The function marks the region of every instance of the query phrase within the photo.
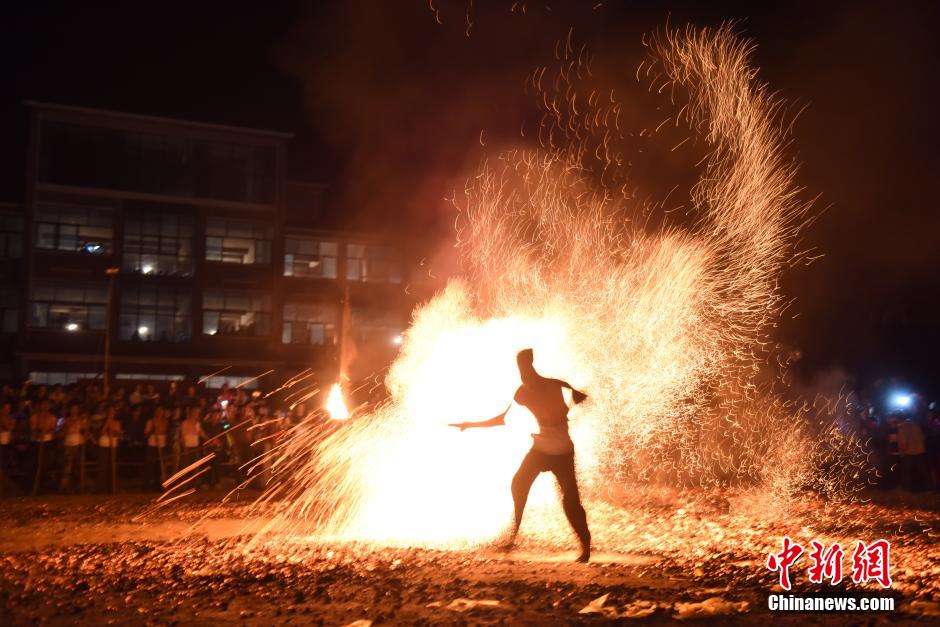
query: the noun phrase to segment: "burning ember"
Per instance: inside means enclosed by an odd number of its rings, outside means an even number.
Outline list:
[[[346,420],[350,415],[344,400],[341,387],[339,383],[334,383],[327,398],[326,408],[331,420]]]
[[[592,88],[589,55],[562,41],[557,73],[538,67],[529,81],[545,107],[537,148],[508,150],[484,161],[458,200],[458,244],[466,272],[416,313],[387,379],[391,399],[340,430],[295,429],[268,453],[269,489],[255,507],[264,521],[255,541],[273,532],[280,538],[326,535],[393,544],[459,547],[493,540],[511,519],[510,478],[531,443],[533,416],[514,404],[501,428],[459,433],[447,423],[488,418],[505,409],[520,381],[513,356],[522,348],[534,348],[538,372],[566,380],[591,397],[569,413],[588,518],[603,516],[610,531],[624,525],[616,520],[644,520],[659,488],[704,488],[688,492],[707,500],[714,491],[736,489],[734,521],[749,530],[757,518],[786,517],[797,492],[810,487],[832,499],[842,494],[860,443],[833,426],[825,413],[815,416],[781,399],[779,371],[767,376],[767,364],[774,362],[769,333],[783,305],[777,276],[794,258],[793,244],[807,207],[798,200],[794,166],[782,153],[785,140],[778,105],[749,64],[749,46],[726,29],[672,32],[648,41],[649,56],[636,73],[673,112],[660,126],[687,127],[691,143],[704,147],[696,184],[691,187],[691,224],[650,220],[657,208],[633,199],[621,147],[632,141],[621,127],[619,101]],[[542,475],[530,495],[523,535],[567,543],[570,537],[547,475]],[[334,421],[349,416],[338,383],[330,391],[326,407]],[[608,549],[625,549],[643,533],[607,537]],[[686,502],[676,514],[681,520],[693,505]]]

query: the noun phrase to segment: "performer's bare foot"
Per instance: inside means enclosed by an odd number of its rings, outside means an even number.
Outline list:
[[[505,531],[501,537],[496,540],[495,547],[498,551],[505,552],[511,552],[515,547],[516,533],[513,531]]]
[[[586,539],[582,539],[581,544],[581,552],[575,562],[582,563],[586,563],[589,561],[591,552],[591,544],[590,535]]]

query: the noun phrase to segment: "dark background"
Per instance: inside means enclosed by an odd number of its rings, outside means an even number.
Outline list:
[[[867,3],[573,2],[383,1],[326,3],[274,2],[123,3],[100,9],[81,3],[28,2],[6,7],[0,27],[0,67],[4,83],[0,103],[0,200],[21,200],[25,143],[25,99],[294,132],[290,166],[292,178],[329,182],[332,187],[332,222],[340,226],[418,232],[446,239],[453,222],[453,209],[446,201],[480,151],[480,129],[497,138],[516,134],[527,107],[521,85],[533,66],[550,61],[554,42],[574,26],[576,37],[630,80],[642,52],[640,36],[667,24],[717,25],[725,20],[740,19],[738,30],[755,40],[760,77],[803,111],[794,129],[793,155],[803,163],[800,181],[816,202],[817,220],[799,245],[825,255],[808,267],[796,267],[783,276],[783,291],[796,299],[781,322],[778,339],[803,351],[796,371],[806,381],[837,368],[857,376],[861,386],[880,376],[895,376],[935,398],[940,391],[933,366],[940,342],[937,236],[940,231],[936,189],[938,165],[938,11],[933,2]]]

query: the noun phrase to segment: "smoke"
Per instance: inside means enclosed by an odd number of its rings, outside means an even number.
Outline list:
[[[352,1],[309,10],[280,52],[281,67],[303,86],[310,124],[331,143],[340,163],[334,174],[341,224],[369,229],[420,233],[447,255],[454,215],[449,201],[485,153],[493,154],[505,146],[532,147],[538,114],[521,89],[531,71],[553,57],[555,44],[573,28],[575,40],[588,33],[595,58],[594,79],[603,92],[615,89],[625,127],[635,133],[635,149],[623,158],[636,198],[674,210],[673,221],[687,210],[688,187],[696,179],[675,174],[697,162],[691,150],[661,150],[644,144],[643,129],[654,129],[666,115],[646,107],[636,87],[625,84],[620,68],[635,67],[640,60],[631,44],[667,19],[665,10],[605,3],[482,3],[436,0],[432,3],[375,3]],[[784,92],[795,113],[804,110],[794,131],[795,147],[806,166],[803,180],[813,190],[826,190],[818,206],[827,208],[799,245],[817,259],[811,270],[798,269],[781,275],[785,293],[797,299],[795,308],[779,321],[781,338],[805,352],[800,369],[825,368],[835,360],[864,375],[902,367],[912,358],[927,366],[937,340],[927,312],[936,307],[937,284],[928,271],[936,257],[937,216],[927,210],[923,196],[936,165],[936,118],[928,111],[936,90],[929,65],[936,8],[920,2],[890,13],[874,2],[823,8],[817,4],[716,9],[708,5],[674,5],[671,20],[706,24],[741,16],[742,28],[762,43],[756,54],[763,75]],[[925,296],[910,305],[906,300],[913,289],[923,289]],[[880,181],[879,185],[860,185],[858,181]]]
[[[430,241],[437,236],[451,242],[454,214],[451,200],[483,156],[510,147],[532,147],[539,143],[540,105],[525,86],[533,71],[555,57],[557,42],[585,31],[604,16],[583,3],[556,3],[514,12],[509,4],[473,6],[471,35],[467,36],[466,3],[434,3],[437,13],[421,3],[379,3],[352,1],[309,10],[277,53],[283,71],[301,84],[310,122],[339,155],[334,193],[339,224],[379,232],[420,233]],[[623,171],[630,170],[634,193],[658,203],[676,182],[676,161],[690,157],[665,151],[644,154],[643,128],[651,129],[665,116],[629,91],[641,96],[644,86],[625,80],[621,68],[636,66],[641,56],[634,46],[623,46],[622,41],[639,41],[644,24],[626,25],[615,37],[593,42],[598,59],[591,82],[602,93],[616,92],[622,124],[635,134],[632,152],[624,155]],[[673,173],[669,187],[661,173],[666,166]]]
[[[785,503],[806,486],[839,494],[842,477],[823,468],[834,452],[852,446],[841,433],[827,428],[824,414],[814,431],[803,410],[783,400],[772,385],[760,384],[761,364],[770,357],[769,332],[782,306],[776,278],[792,257],[792,242],[803,222],[806,204],[799,200],[795,166],[782,153],[785,138],[777,101],[755,77],[747,44],[728,29],[669,31],[648,41],[649,54],[635,74],[670,114],[657,128],[684,128],[705,155],[685,220],[648,219],[664,208],[636,198],[621,169],[634,137],[621,125],[619,101],[592,88],[591,55],[568,36],[560,41],[556,61],[530,75],[531,94],[541,103],[537,148],[504,148],[481,162],[455,200],[459,209],[458,242],[464,274],[417,312],[389,376],[390,401],[324,438],[299,427],[272,454],[277,472],[262,504],[283,496],[267,529],[286,534],[329,531],[353,539],[452,546],[492,539],[509,517],[507,481],[528,446],[533,418],[518,407],[507,414],[507,429],[461,434],[446,423],[487,417],[504,410],[518,381],[512,357],[521,347],[534,347],[537,369],[587,390],[591,400],[572,411],[572,429],[582,481],[595,506],[617,489],[654,485],[756,488],[764,508]],[[540,534],[557,534],[555,520],[538,507],[551,501],[551,487],[543,480],[533,494],[530,522]]]

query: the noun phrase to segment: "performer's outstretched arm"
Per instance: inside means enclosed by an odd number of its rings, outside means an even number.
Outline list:
[[[509,406],[505,411],[490,419],[483,421],[472,422],[450,423],[448,426],[459,428],[461,431],[470,428],[482,428],[500,426],[505,425],[505,417],[509,410]]]

